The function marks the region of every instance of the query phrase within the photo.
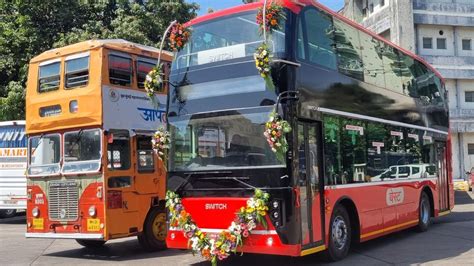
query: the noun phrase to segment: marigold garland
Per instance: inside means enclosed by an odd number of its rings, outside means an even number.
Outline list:
[[[167,131],[162,127],[161,126],[154,134],[152,138],[152,145],[160,160],[165,161],[166,161],[167,153],[169,148],[170,142],[170,133]]]
[[[287,121],[282,119],[276,112],[272,112],[269,117],[269,121],[265,124],[265,128],[264,135],[273,152],[275,153],[278,159],[283,162],[285,157],[285,153],[287,152],[288,148],[288,144],[286,139],[285,134],[291,132],[291,127]]]
[[[171,28],[170,33],[168,39],[168,44],[171,50],[177,52],[179,52],[189,40],[191,33],[188,29],[181,24],[177,23]]]
[[[206,260],[211,261],[212,265],[217,265],[217,261],[229,257],[231,252],[236,253],[238,247],[243,245],[243,239],[249,236],[254,228],[256,228],[257,224],[261,224],[267,229],[267,224],[265,219],[268,209],[269,194],[264,192],[259,189],[255,189],[254,196],[249,199],[245,207],[242,207],[237,211],[236,218],[227,229],[220,232],[215,238],[211,238],[196,225],[191,216],[184,208],[182,204],[181,199],[175,192],[167,191],[166,198],[166,206],[169,210],[170,222],[170,226],[182,230],[185,237],[189,240],[188,244],[192,247],[193,254],[198,253]]]
[[[146,76],[144,83],[144,87],[147,94],[149,98],[153,98],[153,97],[156,92],[163,91],[163,69],[162,71],[163,66],[161,63],[160,66],[156,66],[152,68],[152,69]]]
[[[267,34],[271,34],[272,29],[273,30],[277,30],[281,29],[281,25],[280,27],[281,21],[285,20],[285,15],[284,15],[282,6],[281,6],[277,4],[273,3],[271,4],[266,6],[265,15],[265,22],[266,26],[265,31],[266,29]],[[260,32],[263,33],[263,22],[264,24],[263,17],[263,7],[261,7],[258,11],[256,18],[256,21],[259,25]]]

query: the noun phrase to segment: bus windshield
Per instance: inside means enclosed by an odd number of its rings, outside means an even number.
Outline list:
[[[263,133],[265,124],[272,109],[271,107],[259,107],[240,110],[216,112],[203,115],[184,116],[179,118],[169,118],[172,140],[172,147],[170,151],[170,171],[216,170],[225,169],[285,167],[284,162],[279,162],[267,143]]]
[[[63,173],[82,172],[94,172],[99,171],[101,154],[101,135],[99,129],[94,129],[92,130],[82,130],[65,133],[64,138],[64,162],[62,171]]]
[[[60,134],[52,134],[54,135],[49,135],[30,137],[29,140],[29,148],[30,164],[28,170],[28,175],[51,175],[58,174],[60,169],[59,165],[60,159]]]
[[[181,51],[177,54],[175,62],[173,64],[173,69],[178,69],[238,58],[241,58],[253,55],[257,47],[263,42],[256,19],[257,10],[245,12],[201,23],[191,27],[191,36],[190,40]],[[273,31],[272,38],[269,43],[270,48],[278,57],[278,53],[283,53],[285,48],[285,33],[282,31]],[[284,30],[284,24],[280,27]]]

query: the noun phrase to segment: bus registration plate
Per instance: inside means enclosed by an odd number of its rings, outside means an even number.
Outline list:
[[[87,230],[90,231],[100,231],[100,220],[98,219],[87,219]]]
[[[42,218],[33,218],[33,229],[37,229],[41,230],[44,229],[44,219]]]

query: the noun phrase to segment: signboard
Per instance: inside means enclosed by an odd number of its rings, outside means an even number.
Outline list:
[[[25,169],[26,167],[27,149],[25,148],[0,148],[0,169]]]
[[[166,123],[166,95],[156,95],[154,104],[144,92],[134,90],[114,88],[109,86],[104,86],[102,95],[103,99],[103,126],[105,130],[114,129],[143,130],[150,130],[155,131],[157,128]]]

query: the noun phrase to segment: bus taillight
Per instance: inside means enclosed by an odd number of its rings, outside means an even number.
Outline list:
[[[282,208],[282,204],[281,200],[274,199],[271,204],[271,208],[269,214],[272,221],[275,227],[278,227],[282,225],[283,217]]]

